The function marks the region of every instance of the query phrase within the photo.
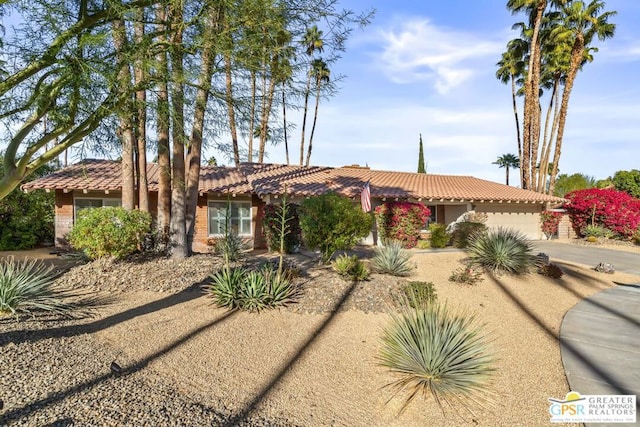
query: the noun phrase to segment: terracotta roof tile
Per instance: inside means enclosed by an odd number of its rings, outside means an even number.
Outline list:
[[[468,176],[441,175],[372,170],[368,168],[350,166],[338,168],[312,166],[306,167],[287,165],[244,163],[237,167],[202,167],[199,192],[244,194],[253,192],[258,195],[281,194],[285,191],[298,196],[311,196],[333,191],[348,197],[358,196],[365,182],[370,181],[372,198],[410,198],[430,201],[451,200],[478,201],[561,202],[560,198],[546,195]],[[42,189],[91,190],[120,190],[121,170],[119,162],[103,160],[87,160],[55,172],[45,177],[23,184],[23,190]],[[148,167],[150,191],[158,191],[158,166],[151,163]]]

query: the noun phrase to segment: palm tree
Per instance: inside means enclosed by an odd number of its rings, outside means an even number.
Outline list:
[[[305,48],[305,51],[310,60],[307,83],[304,94],[303,121],[301,131],[301,141],[299,163],[302,167],[304,158],[305,132],[308,107],[308,101],[310,93],[313,74],[312,71],[313,56],[315,52],[322,52],[324,47],[322,38],[323,32],[315,25],[309,28],[308,28],[303,38],[302,44]]]
[[[524,75],[526,57],[529,47],[526,41],[522,39],[513,39],[507,45],[507,51],[502,54],[501,60],[497,63],[498,69],[496,72],[496,76],[502,83],[506,84],[511,83],[512,99],[513,109],[515,120],[517,138],[518,158],[522,158],[522,145],[516,99],[517,94],[516,85],[516,80],[520,78]],[[518,167],[523,170],[522,164]],[[522,186],[522,174],[520,178]]]
[[[314,117],[308,147],[306,159],[306,166],[309,166],[312,149],[313,138],[316,126],[319,105],[322,86],[330,82],[330,71],[325,61],[321,59],[315,59],[313,62],[311,71],[315,79],[316,91],[315,95],[316,99]]]
[[[548,193],[553,194],[557,173],[557,169],[560,156],[569,99],[574,82],[578,72],[588,57],[589,46],[595,36],[602,41],[612,37],[615,32],[615,24],[608,22],[609,18],[615,15],[615,11],[600,13],[605,5],[603,1],[593,0],[587,5],[583,2],[579,1],[563,4],[562,9],[564,20],[564,25],[560,26],[553,31],[551,37],[560,40],[567,40],[572,42],[570,66],[567,75],[560,108],[555,149]]]
[[[492,163],[497,165],[501,168],[505,167],[506,177],[506,185],[509,185],[509,174],[510,168],[518,168],[520,163],[518,157],[513,154],[503,154],[502,156],[498,157],[496,161]]]

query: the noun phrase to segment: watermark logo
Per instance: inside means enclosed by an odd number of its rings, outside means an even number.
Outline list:
[[[574,391],[570,391],[563,399],[549,398],[550,405],[549,410],[551,417],[550,422],[557,422],[582,423],[587,422],[600,423],[604,422],[613,423],[636,423],[636,395],[583,395]]]

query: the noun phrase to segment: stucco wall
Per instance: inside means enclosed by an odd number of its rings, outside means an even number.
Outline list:
[[[539,204],[509,203],[503,203],[501,204],[476,204],[475,211],[486,213],[488,218],[486,225],[491,228],[499,227],[512,228],[519,230],[530,239],[538,240],[543,238],[540,225],[540,213],[543,209],[543,205]]]

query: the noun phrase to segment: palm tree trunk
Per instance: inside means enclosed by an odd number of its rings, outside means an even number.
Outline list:
[[[134,66],[134,82],[137,88],[136,95],[137,119],[137,144],[139,177],[138,182],[138,202],[139,210],[145,212],[149,212],[148,184],[146,150],[146,90],[139,88],[145,78],[143,67],[143,60],[139,57]],[[134,42],[138,44],[142,43],[144,35],[144,9],[139,9],[136,15],[136,20],[134,24]]]
[[[224,55],[226,86],[226,100],[230,127],[230,131],[232,142],[233,155],[235,166],[238,167],[240,163],[238,140],[233,97],[232,72],[232,63],[230,54],[226,53]]]
[[[132,119],[132,106],[131,97],[129,94],[126,101],[122,106],[118,113],[119,121],[117,132],[122,144],[122,204],[123,208],[130,210],[134,209],[135,197],[135,185],[134,172],[133,149],[135,142],[135,138]],[[124,51],[127,43],[124,22],[116,18],[112,23],[114,46],[116,50],[116,58],[121,67],[118,73],[118,84],[121,91],[126,92],[130,90],[131,84],[131,75],[128,63],[125,58]]]
[[[174,259],[181,259],[188,256],[188,246],[186,230],[185,158],[184,109],[184,72],[182,42],[183,30],[181,29],[183,17],[183,0],[172,0],[170,8],[171,24],[177,27],[173,31],[171,39],[171,59],[173,80],[171,85],[172,117],[172,148],[173,146],[171,214],[170,232],[171,236],[171,254]]]
[[[506,175],[506,184],[508,187],[509,183],[509,165],[506,165],[505,169]]]
[[[582,34],[578,34],[575,41],[572,49],[571,58],[570,69],[565,83],[559,116],[558,128],[552,168],[549,185],[549,194],[553,194],[561,151],[569,100],[572,88],[583,57],[584,49],[584,39]]]
[[[251,72],[251,96],[250,115],[249,132],[248,139],[249,137],[248,148],[248,157],[247,161],[251,163],[253,160],[253,137],[255,122],[255,114],[256,92],[256,73],[253,69]]]
[[[217,26],[219,22],[219,12],[215,10],[209,10],[203,38],[204,42],[202,49],[201,67],[198,79],[198,87],[196,95],[192,132],[187,157],[187,169],[186,206],[185,215],[188,251],[191,255],[195,230],[195,218],[200,178],[200,167],[202,152],[202,137],[204,129],[204,122],[213,71],[213,64],[215,57],[214,41],[218,33]]]
[[[513,74],[511,74],[512,101],[514,114],[516,128],[517,138],[518,155],[519,165],[519,170],[522,171],[522,145],[520,129],[520,125],[518,115],[517,105],[516,98],[516,88],[515,79]],[[522,174],[520,174],[520,181],[522,187]]]
[[[258,162],[263,163],[266,147],[266,142],[268,138],[268,124],[273,104],[273,99],[275,91],[276,83],[275,79],[271,78],[267,92],[267,96],[264,111],[262,112],[261,127],[261,138],[259,152],[259,158]]]
[[[156,56],[158,78],[157,91],[157,125],[156,123],[158,164],[159,172],[158,189],[157,229],[162,242],[167,242],[169,237],[169,231],[171,212],[171,170],[169,136],[169,124],[170,118],[168,89],[167,85],[168,73],[167,54],[165,50],[161,50]],[[164,34],[166,15],[165,6],[160,2],[156,7],[156,14],[158,38],[158,44],[166,44],[166,38]]]
[[[305,88],[304,98],[303,119],[301,131],[301,137],[300,154],[299,165],[302,167],[304,158],[305,137],[306,117],[307,119],[308,104],[311,82],[311,72],[309,71],[306,89]]]
[[[545,164],[545,158],[550,144],[549,137],[549,125],[550,121],[557,89],[558,80],[555,79],[546,116],[544,128],[543,142],[541,150],[539,165],[540,165],[539,170],[537,184],[537,191],[543,193],[545,192],[546,177],[548,173],[548,159]]]
[[[314,134],[317,120],[319,104],[321,84],[319,80],[317,82],[316,101],[315,106],[314,117],[307,150],[306,162],[306,166],[310,166],[310,159],[312,151],[312,147],[313,139]]]

